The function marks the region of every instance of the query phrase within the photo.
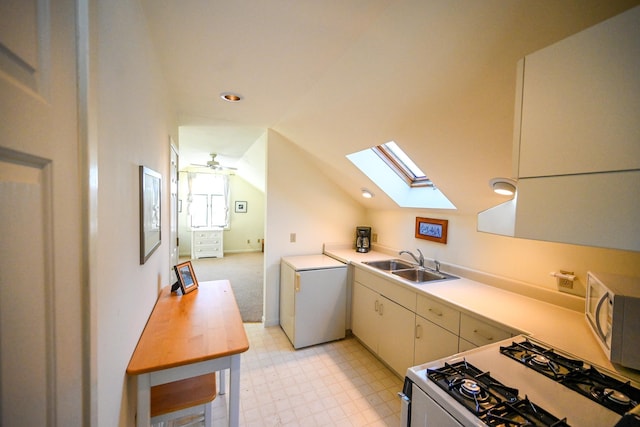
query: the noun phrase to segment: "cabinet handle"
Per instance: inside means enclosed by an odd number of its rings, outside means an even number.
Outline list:
[[[494,339],[491,335],[487,334],[483,334],[480,330],[476,329],[473,332],[478,335],[482,338],[488,341],[493,341]]]
[[[415,333],[415,337],[416,339],[420,339],[422,335],[422,328],[420,324],[417,324],[416,326]]]
[[[443,315],[444,314],[440,311],[432,308],[429,308],[428,311],[434,314],[439,317],[442,317]]]
[[[300,275],[301,274],[297,273],[295,275],[295,291],[298,292],[300,291]]]
[[[382,316],[383,314],[383,305],[381,302],[379,305],[379,315]]]
[[[374,309],[377,313],[379,310],[379,301],[377,300],[375,300],[374,305]]]

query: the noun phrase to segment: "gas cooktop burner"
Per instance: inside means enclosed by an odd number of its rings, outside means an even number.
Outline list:
[[[488,426],[504,427],[519,426],[529,426],[544,427],[548,426],[555,427],[569,427],[565,418],[561,420],[538,406],[526,398],[511,404],[505,402],[489,410],[483,420]]]
[[[618,404],[625,405],[630,405],[632,401],[628,396],[621,392],[610,388],[604,387],[594,386],[591,390],[591,394],[598,399],[608,399]]]
[[[640,389],[634,387],[628,382],[621,381],[597,369],[582,362],[560,354],[552,349],[548,349],[527,340],[520,343],[513,342],[510,346],[500,347],[501,353],[556,381],[611,410],[622,415],[640,402]]]
[[[489,395],[484,391],[476,381],[468,379],[463,379],[460,385],[459,390],[463,396],[471,399],[475,399],[481,402],[487,401],[489,399]]]
[[[518,396],[518,390],[507,386],[492,378],[488,372],[483,372],[464,360],[451,364],[445,363],[444,367],[437,369],[427,369],[427,377],[453,398],[478,417],[487,425],[494,426],[568,427],[568,424],[531,402],[527,398],[523,399]]]

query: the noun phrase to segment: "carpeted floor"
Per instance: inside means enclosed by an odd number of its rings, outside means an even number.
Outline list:
[[[263,314],[263,252],[245,252],[243,253],[225,253],[224,258],[204,258],[191,260],[197,280],[202,281],[226,279],[230,281],[235,296],[244,322],[261,322]]]

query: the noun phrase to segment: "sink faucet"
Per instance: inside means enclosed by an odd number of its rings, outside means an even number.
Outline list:
[[[399,251],[399,255],[405,254],[405,253],[409,255],[418,263],[420,267],[424,267],[424,257],[420,249],[416,249],[419,254],[419,258],[415,256],[412,252],[405,250]]]
[[[440,271],[440,262],[434,259],[435,269],[435,271],[439,273]]]

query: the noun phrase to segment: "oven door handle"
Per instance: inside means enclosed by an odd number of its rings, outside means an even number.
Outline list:
[[[398,392],[398,397],[399,395],[401,403],[400,422],[400,427],[410,427],[410,419],[411,403],[411,399],[406,395],[402,392]]]

